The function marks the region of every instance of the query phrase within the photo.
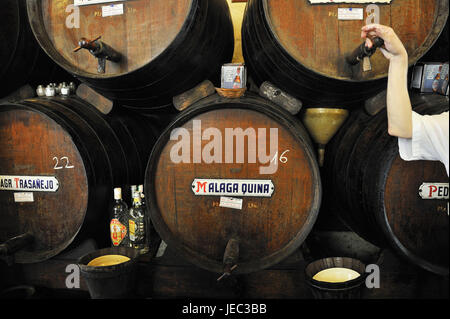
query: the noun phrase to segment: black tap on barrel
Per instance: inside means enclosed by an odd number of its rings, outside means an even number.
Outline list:
[[[79,42],[79,46],[74,49],[73,52],[77,52],[82,49],[87,49],[93,55],[98,59],[98,67],[97,69],[98,73],[105,73],[106,64],[106,60],[118,63],[122,58],[121,54],[116,51],[108,45],[101,41],[100,42],[101,36],[99,36],[93,40],[89,40],[85,38],[81,38]]]
[[[230,276],[232,271],[234,271],[237,267],[237,262],[239,255],[239,242],[236,238],[232,238],[228,241],[223,258],[224,270],[223,274],[216,280],[219,281],[226,277]]]
[[[14,262],[13,255],[15,252],[32,244],[34,237],[29,233],[25,233],[14,237],[1,244],[0,245],[0,258],[5,260],[9,266]]]
[[[363,43],[354,50],[351,54],[346,57],[347,62],[351,65],[356,65],[366,57],[370,57],[377,51],[375,50],[385,44],[383,39],[378,37],[375,37],[371,40],[373,44],[371,48],[367,47],[365,42]]]

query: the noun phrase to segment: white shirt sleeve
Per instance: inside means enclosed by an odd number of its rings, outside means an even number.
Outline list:
[[[417,160],[434,160],[442,162],[445,166],[447,174],[449,176],[449,112],[444,112],[438,115],[420,115],[413,111],[412,118],[412,138],[408,139],[404,138],[398,138],[399,153],[401,158],[406,161]]]

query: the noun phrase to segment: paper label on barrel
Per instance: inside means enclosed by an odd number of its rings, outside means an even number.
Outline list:
[[[271,180],[256,180],[250,179],[246,180],[234,179],[194,179],[191,186],[194,195],[199,196],[236,196],[259,197],[271,197],[275,189]]]
[[[128,0],[74,0],[74,5],[77,6],[81,6],[97,4],[103,3],[118,2],[124,2]]]
[[[59,187],[59,183],[56,177],[50,176],[20,176],[2,175],[0,178],[0,190],[5,191],[15,191],[52,192],[56,192]]]
[[[449,199],[449,183],[422,183],[419,188],[419,196],[423,199]]]
[[[221,196],[220,198],[220,202],[219,206],[222,207],[236,209],[241,210],[242,208],[243,199],[239,198],[227,197]]]
[[[34,202],[34,197],[32,192],[17,192],[19,193],[14,193],[14,202]]]
[[[338,20],[363,20],[364,13],[363,8],[338,8]]]
[[[102,6],[102,16],[105,17],[118,15],[122,15],[124,13],[123,4],[118,4],[116,5],[112,4],[107,6]]]

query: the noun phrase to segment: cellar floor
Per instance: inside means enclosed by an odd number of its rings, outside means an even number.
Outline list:
[[[218,274],[204,270],[180,258],[168,247],[161,257],[153,258],[142,256],[139,262],[138,275],[137,298],[166,299],[185,298],[232,299],[238,298],[251,299],[312,299],[313,297],[306,283],[304,269],[310,261],[328,256],[345,256],[357,258],[367,264],[373,263],[379,266],[379,288],[362,288],[362,299],[448,299],[449,293],[448,277],[442,277],[428,272],[406,262],[389,250],[380,250],[361,239],[351,232],[343,231],[320,231],[311,233],[304,245],[283,261],[267,269],[244,275],[234,275],[225,280],[217,282]],[[16,285],[33,285],[36,291],[32,298],[52,299],[65,298],[89,298],[88,289],[84,280],[81,276],[79,288],[67,289],[66,280],[70,274],[66,270],[67,265],[76,263],[76,255],[83,254],[83,250],[93,248],[84,243],[84,246],[60,255],[41,263],[8,266],[5,262],[0,261],[0,288],[4,289]]]

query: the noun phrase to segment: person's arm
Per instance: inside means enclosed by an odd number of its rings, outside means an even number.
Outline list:
[[[372,24],[362,27],[361,37],[365,39],[368,47],[373,46],[370,37],[381,37],[384,41],[384,47],[380,48],[384,56],[390,61],[388,77],[387,98],[388,133],[393,136],[408,138],[412,138],[412,108],[407,88],[408,56],[406,50],[398,37],[395,33],[392,28],[377,24]]]
[[[412,109],[407,87],[408,58],[406,54],[406,58],[402,56],[394,57],[390,60],[387,93],[387,105],[388,131],[389,135],[404,138],[412,138]]]

